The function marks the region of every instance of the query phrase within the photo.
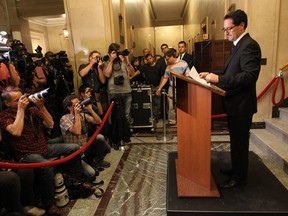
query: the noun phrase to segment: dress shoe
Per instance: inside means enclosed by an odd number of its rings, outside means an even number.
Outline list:
[[[233,172],[232,169],[220,169],[220,173],[228,176],[231,176]]]
[[[230,188],[243,186],[247,184],[247,183],[246,179],[244,179],[240,181],[237,181],[232,179],[220,185],[220,188]]]

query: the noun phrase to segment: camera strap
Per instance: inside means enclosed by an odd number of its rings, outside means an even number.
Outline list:
[[[84,124],[85,128],[85,134],[86,132],[88,136],[88,122],[87,118],[85,114],[85,111],[83,110],[83,111]],[[82,110],[83,109],[85,108],[82,106]],[[84,127],[83,130],[84,132]]]
[[[34,138],[38,139],[39,137],[39,130],[36,129],[34,123],[32,114],[30,112],[30,119],[33,131],[34,135]]]
[[[122,76],[123,72],[121,67],[121,63],[120,62],[115,62],[115,65],[114,63],[112,68],[113,68],[113,75],[115,78],[115,73],[114,72],[118,72],[117,73],[120,71]],[[117,66],[117,68],[113,67],[116,65],[116,63],[119,65],[119,69]]]

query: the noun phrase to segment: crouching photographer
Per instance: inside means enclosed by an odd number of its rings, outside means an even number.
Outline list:
[[[44,135],[42,127],[52,128],[54,124],[53,118],[44,106],[44,100],[39,98],[39,96],[32,97],[32,102],[30,102],[26,95],[23,95],[21,88],[8,86],[3,91],[1,95],[3,101],[7,107],[4,111],[0,113],[0,127],[5,135],[5,139],[11,150],[11,156],[15,161],[27,163],[42,162],[47,162],[49,158],[56,157],[67,156],[78,150],[79,146],[76,144],[68,143],[70,144],[61,143],[47,144]],[[38,181],[37,183],[42,186],[40,193],[42,203],[45,208],[48,215],[60,215],[59,209],[55,206],[54,201],[55,194],[54,185],[54,167],[43,167],[34,170],[35,177]],[[68,174],[81,178],[86,178],[83,171],[80,154],[78,155],[66,163],[61,165],[61,171],[68,172]],[[31,103],[35,103],[35,106],[27,106]]]

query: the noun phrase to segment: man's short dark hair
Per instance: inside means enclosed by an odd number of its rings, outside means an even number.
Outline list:
[[[166,43],[163,44],[160,46],[161,50],[163,46],[169,47],[168,46],[168,44],[164,44]]]
[[[110,53],[114,51],[118,51],[120,49],[120,45],[115,43],[111,43],[109,46],[108,51],[108,53]]]
[[[176,57],[177,56],[177,52],[176,49],[172,48],[168,48],[170,49],[165,53],[165,56],[172,57],[170,56]]]
[[[237,26],[241,24],[243,21],[244,25],[244,29],[246,29],[248,25],[248,23],[247,14],[242,10],[238,10],[231,12],[225,15],[224,20],[228,19],[232,19],[233,20],[233,24]]]
[[[72,105],[72,100],[77,97],[73,94],[70,94],[66,96],[62,102],[64,110],[66,113],[69,113],[69,111],[67,107],[71,107]]]
[[[150,55],[153,59],[154,58],[152,54],[150,53],[149,53],[145,55],[145,59],[147,59]]]
[[[99,51],[95,50],[91,51],[89,54],[89,58],[95,53],[99,54],[100,56],[101,54]]]
[[[82,84],[79,88],[78,90],[79,94],[84,93],[87,87],[88,89],[89,87],[89,86]]]
[[[186,48],[187,45],[185,41],[181,41],[177,44],[179,45],[180,44],[184,44]]]

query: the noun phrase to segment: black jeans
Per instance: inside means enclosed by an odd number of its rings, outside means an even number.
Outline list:
[[[34,198],[33,181],[34,177],[32,169],[24,169],[22,170],[17,170],[16,172],[10,171],[0,171],[0,202],[4,204],[4,206],[8,213],[16,212],[24,215],[22,203],[25,206],[34,205]]]

